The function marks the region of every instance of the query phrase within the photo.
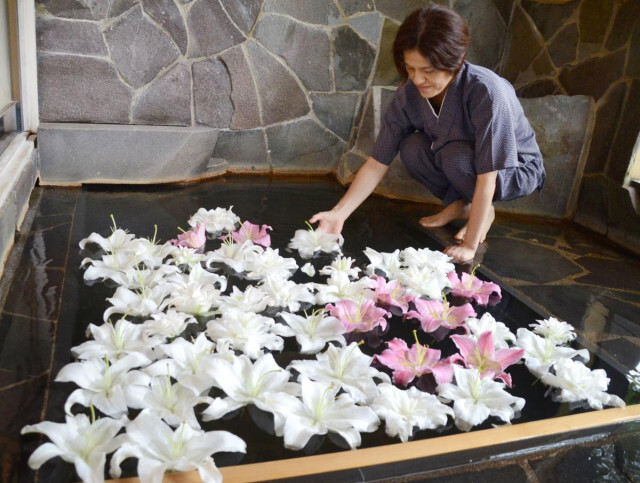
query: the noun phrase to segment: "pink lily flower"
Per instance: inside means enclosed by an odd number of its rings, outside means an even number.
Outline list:
[[[471,274],[465,273],[461,273],[461,279],[458,277],[455,271],[451,271],[447,276],[452,284],[452,294],[455,296],[461,296],[466,298],[475,300],[480,305],[485,306],[490,302],[498,302],[501,298],[501,290],[499,286],[492,282],[486,282],[481,280],[475,276],[475,271],[479,265],[474,268]],[[495,293],[498,295],[491,296]]]
[[[452,335],[451,338],[461,352],[451,357],[451,362],[461,362],[467,368],[476,368],[482,377],[489,377],[493,379],[500,379],[510,388],[512,384],[511,376],[504,372],[506,368],[520,360],[524,354],[524,349],[502,349],[495,351],[494,348],[493,335],[491,331],[486,331],[478,338],[477,343],[471,336]]]
[[[414,331],[414,335],[416,342],[410,349],[404,340],[395,338],[388,343],[388,348],[379,355],[373,356],[376,360],[393,370],[393,382],[402,386],[405,386],[416,378],[429,373],[433,374],[437,384],[450,383],[453,377],[453,368],[448,358],[441,360],[441,351],[436,349],[431,349],[417,341],[416,331]]]
[[[267,225],[261,225],[261,226],[245,221],[237,231],[231,233],[231,236],[235,243],[241,244],[248,240],[254,244],[263,246],[264,247],[270,247],[271,243],[270,235],[266,232],[273,229],[272,227]]]
[[[178,235],[177,239],[169,240],[169,243],[176,246],[196,249],[200,249],[204,247],[206,240],[205,224],[201,223],[196,225],[193,229],[182,233]]]
[[[371,278],[375,280],[376,286],[374,287],[377,300],[377,302],[383,305],[399,308],[402,312],[403,315],[408,311],[408,304],[412,297],[405,295],[405,291],[404,289],[398,280],[391,280],[388,283],[384,277],[373,275]]]
[[[390,313],[383,309],[376,306],[374,300],[361,301],[357,303],[351,300],[341,300],[334,305],[329,303],[324,310],[328,312],[333,316],[339,319],[343,327],[347,333],[354,332],[368,332],[378,326],[385,330],[387,326],[387,322],[384,317],[390,317]]]
[[[426,300],[414,297],[413,302],[417,310],[408,312],[404,318],[419,320],[424,331],[428,333],[432,333],[440,327],[444,327],[448,329],[453,330],[459,327],[463,327],[466,333],[470,332],[464,321],[469,317],[474,317],[477,315],[469,302],[461,306],[451,306],[445,296],[443,302],[436,300]]]

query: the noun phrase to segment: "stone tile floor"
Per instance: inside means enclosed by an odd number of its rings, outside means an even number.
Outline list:
[[[133,226],[134,220],[147,219],[149,236],[157,222],[162,240],[175,236],[175,227],[186,223],[187,216],[206,204],[210,193],[243,193],[243,207],[251,207],[249,220],[265,224],[275,212],[285,230],[277,246],[283,246],[296,228],[314,212],[332,206],[344,191],[342,187],[323,178],[311,185],[298,179],[234,177],[203,184],[149,188],[98,187],[77,189],[35,188],[30,207],[0,282],[0,453],[2,481],[34,481],[35,473],[25,468],[25,460],[40,442],[36,439],[20,439],[19,432],[23,426],[51,416],[55,401],[49,401],[51,379],[69,359],[69,350],[86,327],[70,327],[65,321],[93,302],[78,295],[80,257],[77,241],[93,231],[104,231],[111,223],[108,215],[114,213],[120,226]],[[472,266],[481,262],[481,271],[544,316],[551,315],[574,324],[589,349],[625,374],[640,363],[640,258],[609,243],[604,239],[567,223],[499,216]],[[501,458],[487,458],[475,463],[403,477],[397,481],[487,481],[502,478],[511,481],[640,481],[640,425],[628,424],[609,432],[523,454],[514,454]],[[456,227],[448,226],[430,233],[417,226],[416,220],[436,207],[403,202],[377,201],[373,197],[347,222],[362,239],[380,236],[391,223],[436,245],[451,241]],[[56,477],[39,475],[38,481],[56,481]],[[386,241],[389,251],[395,246],[393,237]],[[294,192],[300,199],[285,196]]]

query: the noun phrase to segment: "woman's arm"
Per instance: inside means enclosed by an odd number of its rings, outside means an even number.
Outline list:
[[[311,223],[319,222],[319,229],[328,233],[340,233],[344,223],[351,214],[370,194],[375,188],[387,172],[390,167],[377,161],[373,157],[369,157],[365,163],[358,171],[354,180],[345,194],[332,210],[315,214],[310,220]]]
[[[471,260],[475,255],[478,246],[489,227],[491,223],[490,217],[492,216],[492,203],[496,185],[497,171],[477,175],[476,185],[473,197],[471,203],[466,233],[463,242],[459,245],[450,246],[445,249],[444,253],[452,257],[456,263]]]

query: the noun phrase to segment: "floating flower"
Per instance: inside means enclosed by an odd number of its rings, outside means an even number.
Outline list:
[[[379,326],[385,331],[387,324],[385,318],[391,315],[389,312],[376,306],[374,300],[361,300],[357,303],[351,300],[341,300],[334,305],[328,304],[325,309],[329,313],[340,320],[345,332],[368,332]]]
[[[174,309],[178,311],[194,315],[209,315],[213,312],[212,308],[217,305],[220,295],[220,291],[212,283],[203,283],[192,281],[179,285],[174,285],[173,289],[163,305]]]
[[[568,359],[561,359],[553,364],[553,373],[546,373],[541,376],[541,381],[545,384],[557,389],[553,394],[553,400],[558,402],[577,403],[586,402],[592,409],[601,409],[605,406],[625,407],[624,401],[617,396],[606,393],[610,380],[603,369],[591,370],[581,362]]]
[[[449,279],[445,276],[436,272],[429,268],[409,267],[399,272],[397,276],[398,280],[403,284],[408,295],[415,297],[415,298],[426,297],[430,299],[439,299],[443,291],[451,286]]]
[[[192,248],[192,249],[199,250],[203,248],[206,242],[205,227],[205,223],[197,223],[193,229],[179,234],[177,239],[171,240],[168,242],[176,246]]]
[[[576,350],[568,347],[557,346],[553,340],[544,338],[537,335],[525,328],[520,328],[517,332],[517,336],[516,345],[525,351],[524,356],[525,364],[530,371],[535,375],[539,377],[548,372],[551,366],[562,359],[567,359],[580,358],[586,363],[590,357],[587,349]]]
[[[257,252],[247,260],[246,267],[247,272],[246,277],[251,280],[256,280],[268,277],[284,279],[289,279],[298,268],[296,261],[292,258],[286,258],[279,255],[279,249],[266,248],[261,252]]]
[[[152,358],[152,353],[153,347],[161,342],[145,340],[142,335],[144,327],[138,324],[134,324],[122,318],[114,325],[111,323],[106,323],[101,326],[90,324],[88,329],[94,339],[83,343],[71,349],[71,353],[76,357],[80,359],[98,358],[102,359],[106,357],[110,360],[114,361],[132,353],[139,353],[150,359]]]
[[[307,262],[300,269],[300,271],[304,273],[308,276],[311,277],[315,276],[316,272],[316,271],[314,267],[311,263]]]
[[[314,284],[317,290],[316,299],[316,303],[322,305],[338,302],[342,300],[350,300],[356,302],[363,298],[371,299],[375,298],[375,293],[371,290],[372,282],[369,278],[363,278],[357,281],[352,281],[346,273],[342,272],[336,272],[327,280],[326,284]]]
[[[514,334],[509,330],[505,324],[501,322],[497,322],[489,312],[483,314],[480,319],[470,317],[465,320],[465,324],[469,330],[469,335],[476,340],[484,333],[488,331],[492,333],[494,345],[496,349],[509,348],[509,342],[515,343],[516,338]]]
[[[473,317],[477,314],[469,303],[459,306],[451,306],[445,296],[444,301],[434,300],[426,300],[419,298],[414,298],[412,301],[417,310],[407,312],[405,318],[408,319],[418,319],[425,333],[431,333],[435,331],[440,327],[452,330],[462,327],[468,332],[465,321],[468,317]]]
[[[200,425],[195,415],[194,408],[197,404],[207,402],[206,398],[195,396],[192,390],[186,388],[178,383],[172,384],[169,374],[165,376],[158,376],[151,379],[150,386],[142,397],[144,404],[144,408],[150,413],[161,418],[168,424],[173,427],[179,427],[183,422],[195,429],[200,429]]]
[[[382,277],[373,274],[372,278],[374,279],[376,284],[374,288],[376,298],[378,303],[390,307],[397,307],[403,314],[407,312],[408,308],[408,304],[411,298],[404,293],[406,292],[398,280],[392,280],[388,282]]]
[[[574,327],[566,322],[560,321],[553,317],[542,320],[537,320],[535,324],[531,324],[528,326],[533,328],[533,332],[549,340],[551,340],[557,345],[563,345],[575,339],[576,335]]]
[[[344,393],[337,396],[340,389],[339,385],[332,385],[324,382],[312,381],[305,376],[301,376],[301,400],[287,394],[278,394],[273,396],[271,403],[280,416],[275,419],[276,423],[275,431],[278,436],[284,436],[285,447],[295,450],[300,450],[307,444],[312,436],[316,434],[322,435],[331,432],[336,433],[341,436],[352,450],[361,444],[360,432],[371,432],[376,430],[379,424],[379,420],[375,413],[368,407],[357,406],[349,394]]]
[[[121,474],[120,464],[126,459],[132,457],[138,459],[137,470],[140,480],[152,483],[161,483],[164,473],[169,470],[182,471],[198,470],[200,478],[207,483],[222,482],[222,476],[210,455],[219,452],[246,452],[246,443],[238,437],[226,431],[214,431],[206,432],[194,429],[186,423],[173,430],[159,418],[143,410],[135,420],[129,423],[126,428],[126,440],[112,457],[110,472],[112,477],[119,478]]]
[[[331,264],[324,267],[320,270],[320,274],[331,276],[338,273],[342,273],[346,274],[349,278],[353,278],[357,277],[360,271],[359,267],[353,267],[354,259],[349,257],[339,256],[333,260]]]
[[[388,348],[379,355],[373,356],[376,360],[393,370],[393,382],[400,385],[405,386],[416,378],[429,373],[433,374],[437,384],[441,384],[447,382],[451,382],[453,374],[453,369],[448,359],[441,360],[441,351],[437,349],[432,349],[418,342],[416,331],[414,331],[414,336],[416,340],[415,344],[410,348],[404,340],[396,338],[388,342]]]
[[[404,265],[408,267],[414,267],[422,269],[427,268],[433,271],[441,274],[445,276],[450,272],[455,270],[455,266],[452,262],[450,257],[442,252],[424,248],[416,249],[412,247],[408,247],[401,252],[401,256],[403,260]]]
[[[238,273],[244,272],[248,261],[262,249],[258,246],[254,245],[247,241],[242,244],[235,244],[232,239],[227,239],[218,249],[207,253],[205,258],[207,268],[212,269],[212,263],[220,263],[226,265]]]
[[[78,476],[83,482],[100,483],[104,482],[104,468],[106,460],[106,454],[113,452],[122,444],[123,436],[116,436],[124,424],[120,420],[108,418],[102,418],[90,421],[88,417],[83,414],[72,415],[66,414],[64,423],[43,422],[23,427],[21,434],[34,433],[40,433],[45,435],[52,441],[43,444],[37,448],[29,458],[28,463],[32,469],[37,470],[48,460],[57,456],[61,457],[65,461],[74,464]]]
[[[105,238],[97,233],[92,233],[86,238],[80,241],[79,244],[80,249],[84,250],[88,243],[92,243],[96,244],[107,253],[117,253],[121,251],[135,251],[135,248],[138,242],[134,234],[130,234],[125,230],[117,228],[113,214],[111,217],[113,224],[111,236]]]
[[[292,361],[290,367],[312,380],[326,382],[343,388],[357,403],[368,403],[378,394],[374,378],[386,382],[390,382],[388,376],[370,366],[373,358],[362,353],[356,343],[352,343],[348,346],[339,348],[330,344],[326,351],[317,355],[315,360],[302,360]]]
[[[176,266],[182,266],[184,265],[192,267],[197,265],[205,260],[205,255],[197,250],[192,248],[181,246],[175,246],[169,245],[167,252],[168,259],[166,263],[172,263]]]
[[[400,250],[396,250],[391,253],[378,252],[375,250],[368,247],[364,251],[364,253],[369,259],[371,263],[366,267],[367,273],[371,275],[376,273],[376,271],[380,271],[388,278],[393,279],[397,278],[402,269],[402,262],[400,256]]]
[[[266,293],[268,306],[276,308],[285,308],[292,312],[297,312],[301,307],[301,303],[315,304],[315,296],[310,290],[310,285],[302,284],[296,284],[295,282],[274,277],[267,277],[261,281],[260,288]]]
[[[166,339],[174,338],[183,333],[189,324],[197,323],[197,321],[192,315],[176,311],[175,309],[170,309],[165,312],[158,312],[151,315],[151,319],[147,320],[140,326],[142,330],[142,337],[146,339],[151,339],[155,338]]]
[[[455,384],[447,383],[439,385],[437,389],[440,397],[446,401],[454,401],[455,424],[461,431],[469,431],[472,427],[483,423],[488,417],[493,416],[497,417],[508,424],[524,406],[525,402],[523,398],[515,397],[504,390],[504,384],[488,378],[483,378],[476,369],[465,369],[454,365],[454,372]]]
[[[249,222],[245,221],[238,230],[235,231],[230,234],[235,243],[241,244],[249,240],[251,243],[265,247],[270,247],[271,241],[268,231],[272,231],[272,227],[267,225],[256,225]]]
[[[397,437],[403,442],[407,442],[416,428],[420,430],[433,429],[446,425],[449,416],[455,415],[452,408],[440,402],[436,396],[421,391],[414,386],[406,390],[402,390],[390,384],[383,383],[378,386],[380,394],[376,397],[370,406],[379,417],[385,421],[385,430],[387,435],[391,437]]]
[[[299,384],[289,382],[291,374],[276,363],[272,354],[265,354],[253,363],[249,357],[245,355],[234,357],[232,361],[216,360],[210,367],[211,375],[215,381],[215,385],[224,391],[227,397],[221,398],[206,398],[210,406],[202,412],[204,421],[219,419],[226,414],[249,404],[253,404],[264,411],[273,411],[269,401],[269,393],[279,394],[285,393],[295,397],[301,393]]]
[[[341,335],[344,333],[344,329],[340,321],[335,317],[326,315],[323,309],[318,309],[309,315],[305,312],[304,316],[294,314],[286,312],[281,312],[278,314],[292,330],[297,340],[301,347],[300,352],[303,354],[313,354],[318,352],[323,349],[328,342],[337,342],[342,345],[346,345],[345,338]]]
[[[249,312],[260,313],[266,309],[268,301],[268,297],[266,293],[258,287],[250,285],[243,291],[242,291],[235,286],[232,287],[232,291],[229,295],[220,297],[218,302],[220,311],[223,312],[229,310],[239,309]]]
[[[139,262],[134,252],[121,251],[114,254],[105,255],[99,260],[94,260],[90,258],[85,258],[82,262],[81,266],[87,266],[83,276],[84,280],[89,282],[99,280],[111,280],[119,285],[126,285],[130,278],[129,273],[134,273],[134,268],[138,266]]]
[[[460,355],[455,355],[451,357],[451,362],[462,362],[465,367],[471,367],[477,369],[482,377],[486,377],[500,379],[510,388],[512,384],[511,376],[505,372],[506,368],[520,360],[524,354],[524,349],[504,349],[494,350],[492,331],[487,331],[480,336],[477,341],[472,337],[460,335],[452,335],[451,338],[454,342],[460,351]]]
[[[333,234],[324,232],[320,230],[314,230],[312,226],[307,222],[309,230],[296,230],[288,246],[289,248],[297,250],[303,259],[311,258],[315,254],[321,252],[329,253],[334,252],[339,253],[344,240],[340,234]]]
[[[234,229],[236,224],[240,222],[240,218],[232,212],[233,205],[229,209],[221,208],[217,208],[210,210],[206,210],[205,208],[201,208],[190,218],[188,222],[190,226],[195,227],[196,225],[201,224],[205,226],[207,233],[211,234],[215,236],[221,233],[230,231]]]
[[[175,287],[173,284],[162,284],[154,287],[141,289],[134,291],[122,286],[117,288],[113,297],[106,299],[112,306],[107,309],[104,313],[103,319],[106,323],[112,314],[125,314],[129,316],[147,317],[152,314],[163,310],[164,306],[163,302]]]
[[[450,272],[448,277],[452,284],[452,295],[459,296],[474,300],[481,306],[485,306],[490,302],[498,301],[501,297],[501,290],[499,286],[492,282],[485,282],[475,276],[475,271],[479,265],[474,268],[471,274],[463,272],[460,279],[455,271]]]

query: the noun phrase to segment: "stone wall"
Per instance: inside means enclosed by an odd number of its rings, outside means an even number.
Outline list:
[[[530,0],[500,1],[510,19],[506,51],[501,74],[513,83],[522,98],[537,97],[553,94],[582,95],[591,96],[595,102],[595,123],[582,178],[574,218],[576,222],[607,236],[619,243],[640,253],[640,217],[633,208],[631,196],[638,195],[622,186],[640,130],[640,0],[566,0],[553,3]]]

